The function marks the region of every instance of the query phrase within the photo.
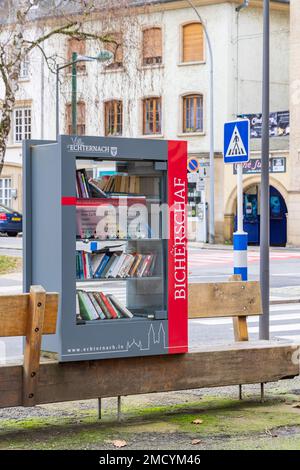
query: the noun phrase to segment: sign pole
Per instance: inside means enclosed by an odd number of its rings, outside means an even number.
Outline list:
[[[234,261],[234,274],[239,275],[244,282],[248,280],[247,254],[248,234],[244,232],[243,221],[243,163],[249,161],[250,151],[250,122],[248,119],[238,120],[224,123],[224,163],[237,164],[237,230],[233,235]]]
[[[242,233],[243,231],[243,190],[242,173],[243,167],[241,163],[238,163],[237,166],[237,232]]]
[[[262,163],[261,174],[261,211],[260,234],[260,278],[262,305],[263,314],[259,320],[259,339],[268,340],[270,335],[269,330],[269,307],[270,285],[270,266],[269,253],[270,231],[270,219],[269,209],[270,205],[269,198],[269,102],[270,92],[269,87],[270,73],[269,69],[270,27],[270,4],[269,0],[264,0],[263,17],[263,88],[262,111],[262,152],[261,159]]]
[[[234,274],[240,274],[243,281],[248,281],[247,255],[248,234],[244,232],[243,225],[243,164],[238,162],[237,167],[237,231],[233,234],[234,256]]]

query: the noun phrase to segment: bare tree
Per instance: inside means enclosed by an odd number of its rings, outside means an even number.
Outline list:
[[[128,16],[132,3],[127,0],[20,0],[0,0],[0,78],[3,82],[4,90],[1,106],[0,127],[0,176],[4,165],[8,137],[11,129],[13,108],[16,100],[16,94],[19,89],[19,80],[22,63],[31,51],[38,48],[44,56],[50,67],[50,58],[46,56],[43,46],[46,41],[55,36],[63,36],[79,40],[96,40],[104,43],[115,44],[117,50],[118,44],[111,35],[105,33],[99,34],[92,32],[86,28],[86,22],[93,15],[97,14],[106,21],[110,18],[113,22],[117,18]]]

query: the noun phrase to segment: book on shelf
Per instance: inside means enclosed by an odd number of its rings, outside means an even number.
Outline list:
[[[111,294],[105,294],[101,292],[77,290],[76,301],[77,305],[76,312],[76,316],[78,320],[90,321],[95,320],[116,319],[129,318],[133,318],[132,312],[118,300],[116,296]]]
[[[140,194],[140,178],[139,176],[123,174],[118,174],[116,175],[103,176],[100,180],[97,180],[97,186],[105,193],[121,193]]]
[[[93,178],[89,178],[88,180],[88,184],[90,189],[90,193],[91,193],[93,198],[94,197],[106,198],[108,197],[106,193],[101,189],[101,184],[100,186],[99,181]]]
[[[89,296],[87,292],[83,291],[78,291],[79,309],[80,315],[82,319],[88,321],[95,320],[99,318],[100,318],[91,301]]]
[[[76,251],[76,276],[77,280],[101,279],[116,278],[124,279],[138,277],[148,277],[152,276],[155,268],[157,255],[154,253],[143,254],[137,253],[126,253],[122,251],[110,251],[108,250],[104,252],[98,251],[91,253],[83,251]]]
[[[80,170],[76,170],[76,194],[78,198],[88,198],[92,197],[92,193],[90,187],[88,183],[87,174],[85,169],[78,169]]]
[[[117,175],[113,175],[99,179],[88,177],[85,169],[78,169],[76,172],[76,197],[85,199],[90,198],[104,198],[113,197],[119,194],[126,194],[137,195],[140,191],[140,181],[139,176],[131,176],[119,174]]]
[[[117,299],[115,295],[111,294],[107,294],[109,295],[107,296],[116,309],[120,312],[120,315],[129,318],[133,318],[133,314]]]

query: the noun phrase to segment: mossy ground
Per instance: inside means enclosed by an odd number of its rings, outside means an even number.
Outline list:
[[[123,419],[120,424],[116,419],[116,404],[114,399],[106,400],[101,422],[97,417],[96,401],[39,406],[34,409],[28,409],[13,419],[9,419],[9,409],[0,420],[0,449],[113,449],[113,440],[120,439],[127,441],[126,449],[295,449],[300,449],[300,409],[292,406],[299,400],[299,396],[284,392],[269,394],[264,403],[260,403],[259,397],[249,397],[242,401],[230,397],[206,395],[200,397],[198,393],[175,392],[170,394],[162,394],[140,397],[130,397],[123,399]],[[202,424],[192,424],[197,417],[203,420]],[[196,446],[191,443],[194,439],[201,440]]]
[[[13,257],[4,255],[0,255],[0,274],[4,274],[21,271],[21,258]]]

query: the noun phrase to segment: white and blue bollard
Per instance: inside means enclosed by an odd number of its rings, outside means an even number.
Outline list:
[[[242,281],[247,281],[248,279],[247,255],[248,236],[247,232],[235,232],[233,235],[234,259],[234,274],[241,275]]]

